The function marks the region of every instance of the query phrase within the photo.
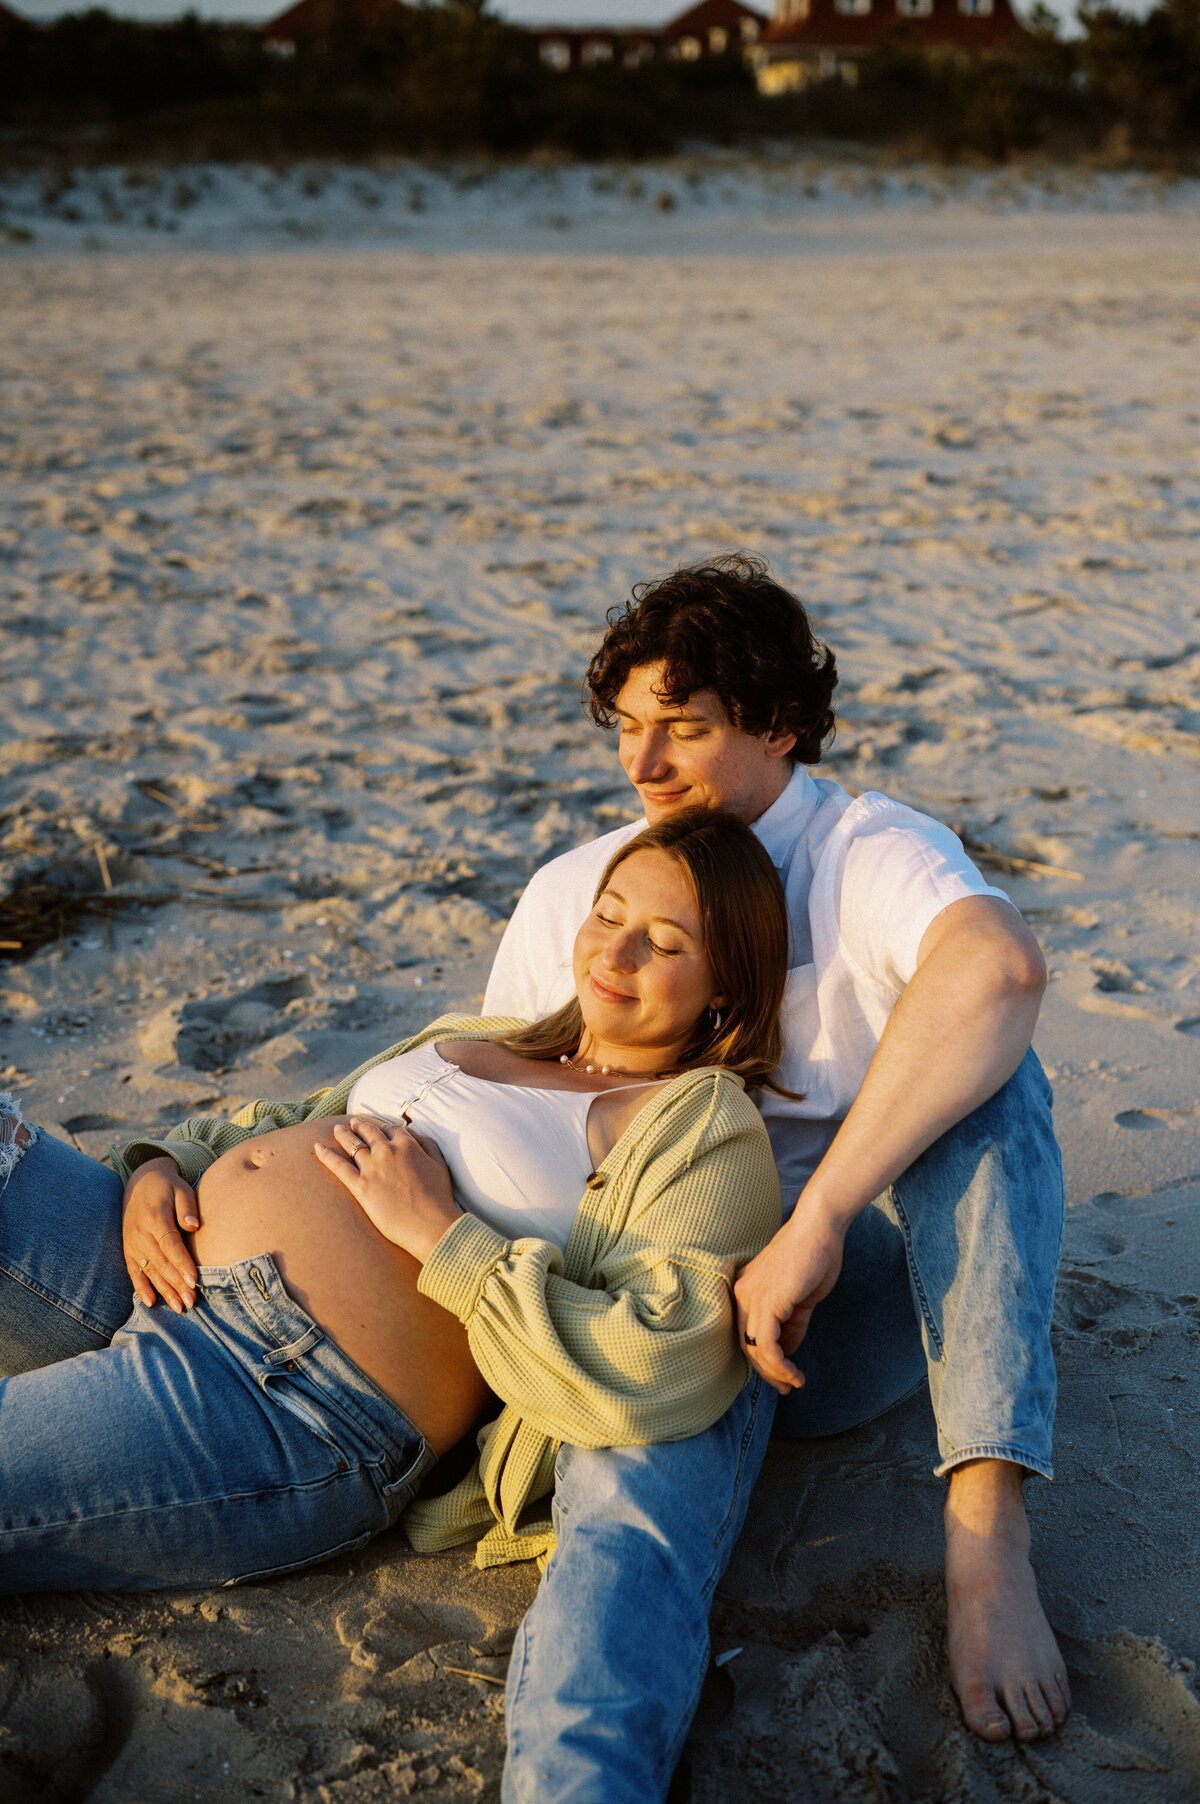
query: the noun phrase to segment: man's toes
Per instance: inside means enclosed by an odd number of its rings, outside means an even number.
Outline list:
[[[1011,1733],[1010,1721],[991,1686],[983,1683],[965,1688],[961,1700],[964,1718],[969,1729],[983,1740],[998,1742],[1008,1739]]]
[[[1051,1731],[1053,1726],[1052,1719],[1035,1683],[1031,1683],[1027,1686],[1013,1686],[1004,1694],[1014,1733],[1019,1741],[1031,1740]]]
[[[1070,1712],[1070,1695],[1065,1674],[1056,1673],[1043,1680],[1041,1688],[1055,1727],[1060,1727],[1065,1721]]]

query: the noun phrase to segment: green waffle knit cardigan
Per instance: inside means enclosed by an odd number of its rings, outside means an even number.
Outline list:
[[[433,1553],[474,1540],[479,1566],[546,1556],[553,1544],[548,1507],[558,1446],[644,1445],[701,1433],[725,1412],[748,1378],[749,1366],[735,1339],[731,1290],[735,1269],[759,1251],[781,1223],[781,1190],[765,1127],[738,1077],[704,1067],[676,1078],[643,1108],[587,1182],[565,1249],[538,1238],[510,1240],[467,1213],[447,1229],[421,1270],[418,1288],[462,1321],[479,1370],[505,1407],[478,1432],[479,1459],[465,1478],[443,1497],[417,1498],[402,1520],[416,1550]],[[231,1119],[190,1118],[159,1139],[143,1138],[113,1151],[113,1164],[122,1177],[150,1158],[168,1154],[193,1185],[219,1155],[255,1135],[347,1112],[348,1096],[359,1075],[385,1060],[433,1041],[480,1039],[519,1025],[511,1020],[447,1016],[364,1064],[337,1085],[293,1103],[252,1101]]]

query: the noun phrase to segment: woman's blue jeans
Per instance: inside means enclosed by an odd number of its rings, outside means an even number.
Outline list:
[[[183,1316],[133,1303],[120,1240],[121,1182],[100,1164],[37,1131],[0,1190],[0,1374],[0,1443],[0,1592],[83,1588],[132,1590],[229,1584],[291,1570],[357,1547],[396,1520],[434,1459],[415,1426],[288,1296],[271,1257],[260,1256],[226,1267],[201,1267],[197,1306]]]
[[[928,1380],[937,1423],[941,1472],[978,1457],[998,1457],[1050,1477],[1055,1384],[1049,1329],[1064,1217],[1062,1173],[1045,1076],[1032,1052],[998,1094],[940,1139],[851,1227],[840,1283],[816,1311],[797,1358],[807,1383],[775,1412],[775,1395],[755,1380],[721,1421],[701,1436],[648,1448],[561,1451],[554,1506],[558,1543],[537,1596],[518,1633],[508,1680],[504,1804],[651,1804],[665,1796],[695,1709],[707,1664],[709,1606],[739,1533],[772,1428],[798,1438],[843,1432],[886,1411]]]

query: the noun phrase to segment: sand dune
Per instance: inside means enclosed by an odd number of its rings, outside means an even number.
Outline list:
[[[545,251],[514,212],[494,253],[437,212],[442,243],[271,252],[234,222],[204,243],[84,254],[72,221],[0,265],[0,620],[0,937],[27,941],[0,971],[0,1082],[91,1152],[127,1131],[260,1094],[298,1094],[447,1006],[476,1003],[500,923],[536,863],[629,815],[611,744],[585,723],[577,683],[605,612],[638,578],[735,545],[757,549],[807,598],[840,656],[842,723],[830,766],[853,789],[884,788],[955,824],[1031,918],[1054,972],[1037,1048],[1054,1079],[1072,1203],[1057,1328],[1062,1385],[1057,1484],[1030,1490],[1037,1553],[1080,1707],[1063,1736],[1031,1750],[985,1749],[962,1733],[944,1672],[931,1426],[924,1402],[829,1443],[775,1448],[715,1615],[715,1647],[742,1650],[710,1685],[692,1742],[696,1799],[1165,1801],[1200,1791],[1195,1495],[1200,1419],[1190,1401],[1200,1337],[1200,952],[1196,895],[1200,732],[1200,259],[1177,206],[986,209],[976,197],[836,204],[737,226],[693,213],[580,221]],[[0,1769],[7,1798],[137,1799],[495,1797],[503,1727],[497,1677],[534,1576],[417,1559],[388,1539],[348,1563],[244,1592],[0,1603]]]

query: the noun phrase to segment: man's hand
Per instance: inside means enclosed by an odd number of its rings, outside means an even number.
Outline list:
[[[156,1290],[177,1314],[194,1305],[198,1272],[178,1231],[200,1226],[195,1191],[182,1178],[174,1161],[165,1155],[138,1166],[126,1185],[123,1203],[123,1245],[126,1263],[136,1296],[148,1308],[154,1306]]]
[[[362,1117],[334,1125],[335,1147],[318,1141],[313,1150],[320,1163],[343,1183],[379,1232],[423,1264],[445,1231],[462,1213],[454,1199],[450,1174],[440,1150],[431,1138],[414,1134],[400,1123],[390,1127]]]
[[[1028,1047],[1047,976],[1037,942],[1010,904],[989,897],[966,897],[950,905],[927,927],[918,952],[917,969],[892,1012],[857,1098],[800,1197],[792,1217],[758,1257],[742,1270],[735,1285],[739,1330],[755,1368],[783,1395],[803,1383],[802,1373],[786,1358],[802,1341],[814,1308],[831,1292],[841,1269],[845,1235],[851,1221],[894,1182],[933,1141],[995,1093],[1017,1068]]]
[[[739,1336],[754,1367],[778,1393],[785,1396],[804,1383],[802,1372],[785,1355],[793,1355],[805,1336],[813,1310],[833,1289],[842,1268],[845,1228],[835,1225],[823,1209],[807,1203],[803,1193],[793,1214],[764,1250],[740,1272],[734,1286]]]

